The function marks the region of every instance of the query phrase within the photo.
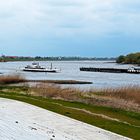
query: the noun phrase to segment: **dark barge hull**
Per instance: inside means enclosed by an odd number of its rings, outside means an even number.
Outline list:
[[[125,73],[136,74],[140,74],[140,70],[136,70],[128,71],[128,69],[124,69],[110,68],[94,68],[88,67],[90,68],[83,67],[79,69],[81,70],[80,71],[94,72],[101,72],[114,73]]]

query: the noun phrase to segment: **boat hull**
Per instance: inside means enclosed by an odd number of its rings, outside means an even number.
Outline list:
[[[23,69],[23,71],[30,72],[44,72],[55,73],[59,72],[56,70],[52,70],[54,69],[50,70],[52,69]]]
[[[123,73],[136,74],[140,74],[140,70],[138,69],[126,69],[112,68],[97,68],[87,67],[83,67],[79,69],[81,70],[80,71],[94,72],[101,72],[114,73]]]

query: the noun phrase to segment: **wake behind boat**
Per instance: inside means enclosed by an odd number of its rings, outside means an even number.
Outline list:
[[[27,65],[24,69],[23,67],[23,71],[34,72],[48,72],[55,73],[60,72],[60,69],[54,68],[53,69],[52,64],[51,62],[51,67],[49,68],[44,67],[39,65],[39,63],[32,63],[32,65]]]

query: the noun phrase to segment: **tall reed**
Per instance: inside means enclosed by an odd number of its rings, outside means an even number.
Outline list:
[[[25,82],[26,81],[24,77],[20,75],[16,74],[17,75],[6,75],[2,76],[4,75],[0,76],[0,84],[11,84],[16,83]]]
[[[82,102],[83,103],[95,105],[112,107],[115,108],[119,108],[123,109],[130,110],[140,111],[140,87],[138,86],[133,86],[117,88],[112,88],[96,90],[93,89],[88,91],[83,91],[79,89],[73,88],[63,88],[60,86],[53,84],[47,84],[41,83],[43,84],[38,84],[35,86],[31,88],[31,93],[36,96],[39,96],[47,98],[60,99],[68,101]]]

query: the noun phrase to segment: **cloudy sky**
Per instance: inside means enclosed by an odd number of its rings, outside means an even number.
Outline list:
[[[102,57],[109,56],[107,57],[117,56],[121,54],[126,54],[132,52],[140,51],[140,0],[0,0],[0,54],[11,55],[39,56],[89,56]]]

